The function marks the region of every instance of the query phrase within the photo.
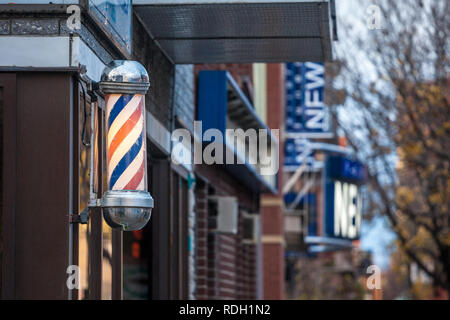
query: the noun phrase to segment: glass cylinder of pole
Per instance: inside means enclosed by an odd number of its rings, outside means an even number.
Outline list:
[[[145,96],[141,94],[108,94],[106,97],[106,119],[107,133],[106,137],[107,157],[107,178],[109,190],[134,190],[147,191],[147,187],[145,170],[146,166],[145,113]]]

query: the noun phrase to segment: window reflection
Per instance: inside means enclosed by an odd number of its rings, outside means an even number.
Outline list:
[[[85,136],[90,138],[91,132],[91,125],[90,127],[91,120],[90,113],[86,113],[88,118],[84,119],[84,105],[83,96],[80,97],[79,120],[79,139],[80,151],[79,164],[79,212],[85,209],[90,197],[90,160],[91,152],[90,148],[81,143],[83,126],[84,122],[86,125],[86,131]],[[78,292],[78,299],[87,299],[89,290],[89,244],[90,224],[78,224],[79,230],[78,236],[79,238],[79,251],[78,264],[80,268],[80,288]]]
[[[112,229],[107,224],[103,219],[102,227],[103,231],[102,238],[102,258],[102,300],[108,300],[112,299],[112,255],[113,251],[112,244]],[[107,182],[107,164],[106,147],[105,143],[102,143],[102,183],[103,189],[101,193],[102,195],[108,189]],[[102,114],[102,127],[105,128],[105,116],[103,111]],[[106,138],[105,134],[106,130],[103,130],[102,133],[103,138],[103,142],[105,142]]]

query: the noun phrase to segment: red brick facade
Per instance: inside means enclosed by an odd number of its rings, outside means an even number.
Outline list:
[[[283,199],[281,191],[283,185],[282,174],[278,174],[278,195],[263,195],[261,201],[262,229],[263,265],[263,299],[284,299],[284,228]],[[283,161],[283,145],[282,128],[284,121],[284,104],[285,100],[284,91],[284,64],[267,64],[267,114],[270,115],[267,119],[267,125],[272,129],[280,129],[279,150],[279,155],[280,171]]]
[[[195,172],[206,180],[197,182],[196,199],[197,228],[196,232],[196,299],[284,299],[284,259],[282,198],[281,191],[276,195],[259,196],[252,193],[224,171],[220,166],[200,166],[195,167]],[[214,231],[215,225],[215,216],[208,206],[207,196],[211,194],[236,196],[241,207],[254,213],[260,211],[262,227],[262,246],[242,243],[242,222],[239,223],[239,230],[236,235],[228,234],[220,234]],[[267,102],[268,126],[273,129],[281,129],[284,118],[284,64],[268,64],[267,69]],[[230,72],[238,84],[243,87],[245,82],[252,79],[252,64],[215,64],[213,65],[198,65],[194,68],[196,76],[200,70],[226,70]],[[283,144],[280,136],[280,165],[282,162],[282,156]],[[282,186],[280,173],[278,183],[278,189]],[[242,220],[242,211],[238,218]]]
[[[196,246],[196,299],[257,299],[257,268],[258,258],[256,252],[256,245],[244,243],[242,237],[243,232],[242,211],[239,211],[238,234],[217,233],[216,228],[216,215],[208,198],[209,194],[224,195],[225,189],[217,189],[214,169],[202,166],[202,173],[208,175],[208,179],[212,179],[211,183],[203,181],[199,177],[196,187]],[[220,180],[232,190],[239,187],[237,181],[228,180]],[[240,204],[251,203],[250,199],[242,202],[242,192]],[[237,196],[231,192],[230,196]],[[234,186],[229,184],[234,182]]]

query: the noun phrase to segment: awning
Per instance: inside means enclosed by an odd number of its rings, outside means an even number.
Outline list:
[[[336,33],[334,7],[334,0],[284,0],[280,1],[256,0],[133,0],[134,11],[147,30],[174,63],[236,63],[267,62],[326,61],[331,59],[331,40]]]
[[[221,70],[201,70],[198,76],[197,93],[197,118],[202,124],[202,137],[210,129],[218,130],[223,135],[223,159],[234,159],[230,161],[222,161],[222,165],[238,180],[254,191],[266,193],[277,193],[277,175],[279,162],[278,155],[278,141],[254,110],[254,108],[234,80],[229,72]],[[250,147],[251,139],[245,135],[248,129],[253,129],[259,136],[252,142],[256,142],[257,150],[252,151]],[[228,129],[243,129],[240,137],[228,134]],[[259,152],[264,146],[263,142],[267,144],[268,153]],[[265,142],[261,139],[261,135],[265,135]],[[266,130],[261,132],[260,129]]]

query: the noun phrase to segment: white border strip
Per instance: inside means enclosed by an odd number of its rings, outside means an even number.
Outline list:
[[[213,0],[196,0],[198,1],[192,0],[133,0],[133,5],[171,5],[194,4],[248,4],[269,3],[273,4],[292,3],[297,3],[302,4],[300,3],[321,2],[329,2],[329,0],[279,0],[281,1],[273,0]]]
[[[0,66],[17,67],[70,67],[70,41],[68,36],[60,37],[39,36],[35,37],[21,36],[0,36]]]

